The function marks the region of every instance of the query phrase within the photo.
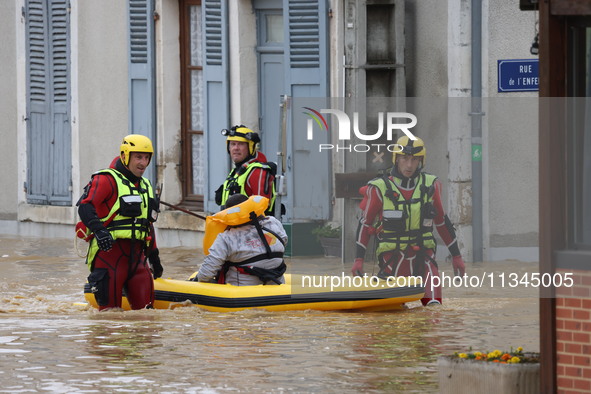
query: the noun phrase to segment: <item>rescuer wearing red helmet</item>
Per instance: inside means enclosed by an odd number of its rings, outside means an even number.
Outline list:
[[[465,265],[461,256],[454,228],[443,208],[441,194],[441,182],[434,176],[421,171],[425,165],[426,151],[424,143],[420,138],[413,140],[406,135],[399,138],[397,142],[397,150],[393,156],[393,166],[390,175],[376,178],[368,183],[362,203],[363,211],[357,235],[357,249],[356,258],[352,268],[353,275],[364,276],[363,267],[366,249],[371,235],[375,234],[377,238],[377,252],[380,277],[395,276],[422,276],[425,289],[425,296],[421,301],[423,305],[441,304],[442,300],[441,286],[432,286],[432,278],[439,275],[438,267],[435,260],[436,244],[433,232],[434,226],[453,257],[454,274],[462,276],[465,274]]]
[[[121,307],[123,288],[132,309],[152,308],[154,300],[154,287],[153,278],[159,278],[163,272],[156,243],[153,223],[157,218],[159,202],[148,179],[142,176],[149,165],[154,152],[150,138],[137,134],[132,134],[123,138],[120,148],[120,155],[112,163],[110,168],[101,170],[93,174],[78,203],[78,212],[82,222],[87,229],[89,248],[86,262],[91,272],[88,278],[90,289],[94,294],[100,310]]]
[[[226,147],[234,166],[224,182],[216,191],[216,203],[221,206],[224,206],[229,197],[234,194],[242,194],[246,196],[259,195],[263,196],[269,199],[269,208],[266,212],[267,215],[274,215],[274,205],[276,196],[274,183],[276,170],[274,163],[269,163],[263,153],[258,150],[258,145],[261,141],[258,133],[242,125],[238,125],[228,129],[222,130],[222,135],[226,136]]]

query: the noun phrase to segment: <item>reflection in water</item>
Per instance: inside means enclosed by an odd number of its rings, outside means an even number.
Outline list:
[[[149,349],[157,349],[162,345],[155,345],[152,340],[155,337],[159,337],[161,331],[165,328],[157,329],[152,326],[147,326],[142,322],[132,324],[110,323],[104,324],[92,325],[82,332],[91,338],[87,341],[89,355],[95,356],[98,369],[109,368],[117,368],[122,367],[125,374],[139,374],[144,370],[160,364],[157,359],[146,359],[145,352]]]
[[[247,311],[223,314],[207,312],[192,307],[170,310],[110,311],[101,313],[72,303],[83,300],[82,286],[88,270],[66,242],[51,240],[20,240],[0,238],[0,392],[39,391],[66,392],[221,392],[225,391],[368,392],[437,392],[437,356],[469,348],[486,350],[522,346],[528,350],[538,351],[538,308],[536,292],[524,289],[507,290],[491,298],[489,289],[444,289],[444,306],[425,309],[414,302],[407,310],[391,313],[344,313],[307,311],[279,312]],[[201,256],[188,249],[166,249],[161,252],[166,277],[187,278],[196,268]],[[306,258],[289,261],[294,271],[324,274],[340,273],[343,268],[338,260]],[[535,269],[535,265],[509,263],[470,267],[475,274],[493,269]]]

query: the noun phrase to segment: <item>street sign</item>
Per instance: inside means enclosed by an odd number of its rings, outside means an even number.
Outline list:
[[[498,60],[498,92],[514,92],[537,91],[539,90],[539,59],[514,59],[512,60]]]

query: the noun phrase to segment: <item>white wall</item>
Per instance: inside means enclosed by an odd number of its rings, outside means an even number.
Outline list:
[[[538,257],[538,171],[538,135],[537,92],[498,93],[497,60],[510,59],[537,59],[529,53],[535,34],[535,23],[538,13],[533,11],[519,12],[514,0],[490,1],[488,12],[489,16],[489,29],[486,44],[488,48],[484,62],[488,67],[487,83],[488,81],[489,111],[484,154],[488,157],[485,183],[488,187],[483,197],[487,200],[489,247],[489,258],[496,260],[518,256],[523,260],[537,261]]]
[[[0,160],[3,169],[0,173],[0,184],[3,190],[0,194],[0,220],[16,220],[17,202],[17,192],[19,188],[17,174],[17,131],[17,124],[19,120],[19,114],[17,110],[17,64],[18,60],[15,56],[17,45],[17,38],[16,34],[18,26],[22,26],[20,8],[15,1],[1,1],[0,6],[0,37],[2,37],[2,45],[0,45],[0,93],[0,137],[2,141],[0,145]]]
[[[158,162],[151,165],[158,165],[158,179],[163,183],[162,200],[176,205],[182,198],[182,187],[180,179],[181,146],[180,141],[181,137],[180,56],[180,44],[179,11],[178,2],[172,1],[158,0],[156,4],[156,11],[160,17],[155,23],[156,46],[157,122],[157,138]]]
[[[242,124],[258,132],[259,123],[258,116],[258,84],[256,47],[257,43],[256,32],[256,16],[253,11],[252,0],[229,1],[229,29],[230,85],[230,126],[237,124]]]
[[[80,144],[78,154],[80,165],[81,184],[83,188],[92,173],[109,165],[112,159],[119,155],[119,148],[123,137],[130,133],[128,124],[128,73],[126,3],[116,0],[108,0],[99,2],[78,2],[77,15],[71,16],[78,18],[78,47],[71,49],[77,52],[78,69],[73,72],[77,74],[78,91],[71,93],[78,97],[79,113],[77,118]],[[82,190],[75,190],[74,195],[80,194]]]

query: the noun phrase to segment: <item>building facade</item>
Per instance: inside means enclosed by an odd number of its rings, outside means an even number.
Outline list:
[[[314,140],[306,139],[304,107],[316,109],[331,107],[362,114],[365,130],[376,130],[380,111],[412,112],[420,119],[414,131],[428,146],[427,170],[443,180],[448,213],[458,229],[462,251],[469,261],[475,243],[485,261],[508,259],[536,261],[538,257],[537,169],[532,164],[537,156],[536,92],[499,92],[498,61],[502,59],[536,59],[529,53],[537,24],[535,13],[522,13],[513,1],[483,2],[479,25],[482,39],[473,43],[469,1],[273,0],[204,1],[192,0],[108,0],[97,2],[62,0],[18,0],[2,2],[1,27],[6,44],[0,49],[3,66],[0,128],[6,144],[0,147],[5,170],[1,175],[5,190],[0,197],[0,233],[39,236],[70,236],[77,218],[75,204],[91,173],[111,163],[124,134],[142,133],[153,139],[156,151],[150,177],[168,203],[198,211],[215,212],[214,193],[231,167],[220,130],[241,123],[261,133],[261,149],[285,177],[286,194],[281,197],[288,211],[283,221],[291,227],[294,244],[320,222],[343,224],[345,260],[350,261],[359,201],[352,178],[365,180],[391,165],[390,152],[351,152],[346,149],[318,152],[320,143],[340,145],[337,135],[314,130]],[[163,246],[200,246],[202,223],[180,212],[165,210],[157,223]],[[480,48],[481,137],[472,136],[473,48]],[[480,201],[474,209],[473,172],[477,161]],[[474,211],[480,219],[474,231]],[[336,118],[326,115],[334,128]]]

